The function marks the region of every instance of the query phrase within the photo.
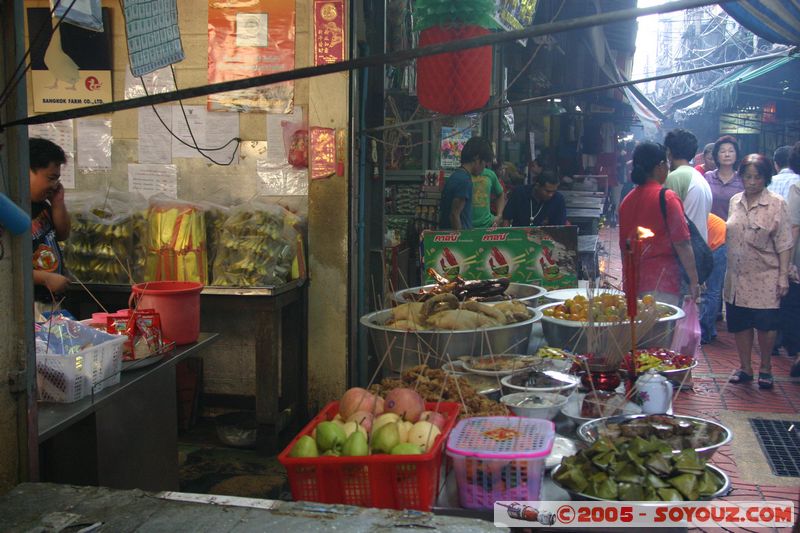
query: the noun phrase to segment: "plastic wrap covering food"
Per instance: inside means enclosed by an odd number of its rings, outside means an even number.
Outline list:
[[[207,284],[208,280],[207,252],[205,214],[203,208],[196,204],[177,200],[161,195],[151,197],[147,217],[146,247],[147,251],[145,277],[145,281],[193,281]]]
[[[298,231],[294,228],[300,223],[298,217],[277,205],[254,200],[231,209],[230,215],[224,223],[213,269],[215,273],[213,284],[220,286],[257,287],[282,285],[291,279],[293,261],[296,257]]]
[[[144,225],[143,210],[146,205],[145,199],[136,193],[109,190],[105,192],[77,195],[70,198],[68,207],[71,214],[71,230],[69,239],[64,244],[65,261],[68,268],[75,278],[83,282],[119,284],[131,284],[131,277],[140,280],[143,257],[136,253],[141,237]]]
[[[205,219],[207,250],[208,279],[213,281],[214,275],[213,266],[216,256],[216,250],[218,249],[224,223],[230,213],[230,208],[209,202],[200,202],[201,207],[205,210]]]

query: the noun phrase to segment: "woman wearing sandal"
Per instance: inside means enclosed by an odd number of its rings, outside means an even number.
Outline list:
[[[761,154],[752,154],[745,157],[738,169],[744,184],[744,192],[735,194],[730,201],[727,225],[727,268],[724,290],[728,331],[734,334],[741,366],[730,379],[730,383],[746,383],[753,380],[751,357],[755,329],[758,334],[758,343],[761,356],[758,384],[760,389],[770,389],[774,386],[771,371],[771,355],[780,320],[779,312],[780,300],[788,291],[789,285],[788,277],[790,254],[793,245],[787,208],[784,200],[766,189],[773,173],[771,162]]]

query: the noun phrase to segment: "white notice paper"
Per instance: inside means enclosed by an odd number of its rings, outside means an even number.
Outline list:
[[[171,108],[167,106],[157,106],[155,112],[151,106],[138,108],[138,162],[143,163],[151,163],[170,164],[172,160],[172,152],[171,147],[172,137],[164,124],[171,129],[172,119]]]
[[[206,148],[205,142],[206,134],[206,118],[207,112],[205,106],[188,106],[172,105],[172,115],[173,133],[190,146],[188,146],[173,137],[172,140],[172,155],[173,159],[179,157],[189,158],[194,157],[202,157],[195,147],[195,142],[201,148]]]
[[[28,133],[29,137],[35,137],[47,139],[58,145],[66,152],[74,152],[74,131],[73,120],[69,119],[63,121],[32,125],[28,126]]]
[[[145,164],[128,164],[129,192],[139,192],[147,198],[158,193],[162,193],[172,198],[177,198],[177,167],[173,165]]]
[[[205,153],[218,163],[226,164],[230,161],[234,155],[237,148],[238,144],[234,139],[239,137],[239,112],[221,112],[208,112],[206,116],[206,126],[205,147],[212,149],[219,148],[227,144],[224,149]],[[233,163],[237,163],[236,158],[233,158]]]
[[[92,117],[77,119],[78,137],[77,149],[78,159],[78,169],[83,170],[105,170],[111,168],[111,150],[113,138],[110,118],[101,118]]]
[[[292,114],[266,114],[266,120],[267,142],[267,160],[271,163],[287,163],[287,154],[284,146],[282,122],[303,123],[303,113],[301,107],[295,106]]]

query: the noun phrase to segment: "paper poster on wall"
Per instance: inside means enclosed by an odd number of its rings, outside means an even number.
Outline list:
[[[111,168],[111,153],[113,140],[111,118],[86,117],[77,119],[77,153],[78,169],[83,170],[106,170]]]
[[[103,8],[104,32],[91,31],[71,24],[60,24],[54,33],[53,28],[59,19],[50,18],[50,10],[46,8],[27,8],[31,71],[32,96],[34,113],[44,113],[113,102],[112,81],[112,41],[110,8]]]
[[[158,193],[162,193],[172,198],[177,198],[177,167],[173,165],[145,164],[128,164],[128,179],[130,192],[138,192],[147,198]]]
[[[345,46],[344,48],[345,23],[344,0],[315,0],[314,5],[314,65],[319,65],[333,63],[344,60]]]
[[[206,124],[206,110],[203,106],[195,105],[171,105],[173,133],[178,138],[172,137],[172,158],[181,158],[203,157],[195,147],[205,148]]]
[[[208,112],[206,115],[206,125],[205,146],[215,149],[209,155],[216,161],[222,163],[226,163],[231,160],[233,164],[238,164],[238,159],[234,155],[239,145],[235,139],[239,137],[240,126],[239,113],[235,112]]]
[[[66,190],[75,188],[75,168],[74,145],[74,124],[73,120],[65,120],[63,121],[32,125],[28,126],[28,134],[31,138],[35,137],[47,139],[53,142],[62,148],[65,152],[67,161],[61,168],[61,174],[60,181]]]
[[[461,153],[465,144],[472,137],[472,132],[470,128],[462,128],[442,127],[441,132],[441,142],[440,146],[441,168],[455,169],[461,166]]]
[[[168,164],[172,162],[172,137],[167,128],[171,129],[172,115],[170,106],[156,106],[155,110],[151,107],[144,107],[138,108],[138,163],[151,163]]]
[[[247,4],[230,0],[208,3],[208,84],[248,78],[294,69],[295,52],[295,0],[250,0]],[[226,109],[245,112],[264,111],[271,113],[286,113],[292,111],[294,82],[284,82],[208,96],[208,110]]]
[[[423,276],[427,283],[435,281],[427,274],[427,269],[432,268],[449,279],[458,276],[468,280],[475,279],[509,278],[512,282],[533,283],[549,289],[577,287],[577,226],[550,226],[546,227],[478,229],[456,231],[423,231]]]

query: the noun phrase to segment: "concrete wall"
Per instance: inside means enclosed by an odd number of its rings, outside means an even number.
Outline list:
[[[312,397],[322,403],[339,396],[345,386],[347,328],[346,319],[349,177],[339,177],[311,185],[309,196],[309,269],[310,273],[308,334]],[[227,167],[213,165],[200,158],[178,160],[178,198],[190,200],[207,200],[228,204],[247,200],[255,194],[255,160]],[[230,331],[205,354],[205,388],[208,393],[253,394],[255,389],[253,351],[253,338]],[[311,126],[346,127],[348,114],[348,74],[295,81],[295,104],[303,108]],[[207,81],[207,3],[194,0],[178,0],[179,22],[186,59],[175,65],[177,87],[182,88],[204,85]],[[109,172],[76,173],[77,190],[104,190],[109,185],[127,191],[127,164],[137,162],[138,138],[137,110],[117,112],[111,116],[113,137],[112,168]],[[103,1],[103,5],[113,10],[114,99],[123,99],[127,53],[123,20],[118,2]],[[312,60],[312,0],[298,0],[296,4],[296,67],[310,66]],[[240,117],[240,137],[245,140],[266,140],[265,113],[242,113]],[[47,1],[35,0],[25,4],[31,7],[47,7]],[[204,98],[184,100],[184,104],[204,105]],[[213,327],[218,321],[204,318],[204,327]],[[245,324],[249,317],[241,316]]]

